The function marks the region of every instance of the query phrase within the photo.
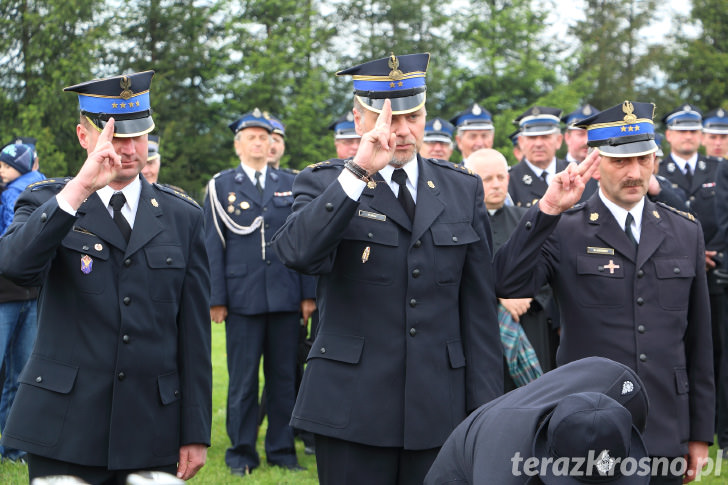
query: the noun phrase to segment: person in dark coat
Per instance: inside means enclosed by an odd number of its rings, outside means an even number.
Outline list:
[[[424,485],[448,485],[452,484],[485,485],[493,484],[506,485],[552,483],[548,474],[541,473],[541,466],[532,467],[529,473],[526,464],[550,456],[538,455],[539,447],[545,442],[544,431],[548,429],[556,408],[566,400],[581,393],[599,393],[618,403],[628,411],[630,427],[634,426],[636,433],[644,432],[649,407],[647,394],[640,378],[627,366],[602,357],[588,357],[567,364],[549,372],[534,381],[480,407],[456,428],[446,441],[426,477]],[[576,461],[570,462],[566,470],[573,472],[568,483],[580,483],[576,472],[584,474],[584,483],[598,483],[599,472],[587,468],[588,451],[598,455],[604,448],[614,455],[616,447],[597,447],[580,433],[590,428],[575,429],[573,424],[566,434],[582,441],[586,447],[587,454],[581,456],[587,458],[579,468],[575,469]],[[621,466],[615,462],[616,468],[605,474],[605,481],[616,484],[633,483],[631,476],[623,481],[613,481]],[[640,441],[637,446],[626,455],[636,459],[644,457],[644,445]],[[634,483],[647,483],[649,476],[643,477]],[[576,456],[563,456],[572,460]]]
[[[498,151],[491,149],[483,149],[473,152],[464,165],[470,169],[482,179],[486,206],[488,213],[494,249],[496,251],[505,243],[527,209],[505,204],[508,193],[508,167],[506,159]],[[546,285],[532,297],[519,299],[499,299],[499,319],[508,318],[501,313],[506,313],[515,322],[515,326],[521,326],[527,341],[535,353],[540,370],[538,374],[550,371],[554,367],[552,363],[556,351],[551,345],[552,339],[550,333],[555,328],[548,310],[553,301],[551,289]],[[508,375],[505,379],[505,391],[507,392],[515,388],[514,376]],[[505,352],[506,358],[514,353]],[[504,341],[504,350],[508,341]],[[511,368],[515,364],[511,361]]]
[[[514,205],[528,208],[535,204],[543,195],[557,173],[565,169],[568,165],[567,161],[556,157],[556,152],[561,146],[563,137],[560,131],[561,110],[557,108],[537,106],[533,106],[520,115],[513,123],[519,125],[518,144],[519,148],[523,154],[523,159],[510,168],[509,193]],[[598,183],[594,180],[590,180],[584,192],[583,200],[596,191]]]
[[[313,280],[285,267],[270,245],[273,235],[291,213],[293,175],[274,169],[267,164],[272,126],[260,110],[256,108],[229,125],[235,136],[234,146],[240,160],[237,166],[216,174],[209,183],[204,206],[206,219],[205,236],[212,276],[212,289],[210,313],[212,321],[225,324],[229,381],[226,426],[231,445],[226,452],[225,461],[233,475],[247,475],[260,465],[260,458],[256,448],[259,418],[259,367],[263,356],[266,391],[265,407],[268,420],[265,443],[266,459],[272,465],[294,470],[302,470],[296,456],[293,432],[289,422],[295,399],[296,362],[301,314],[306,322],[315,308]]]
[[[671,182],[675,188],[681,190],[686,194],[688,210],[699,220],[703,229],[706,253],[705,260],[710,298],[710,309],[712,329],[714,371],[717,383],[721,383],[720,366],[724,346],[721,335],[723,329],[728,323],[726,309],[728,298],[726,287],[720,282],[715,270],[726,263],[725,250],[721,237],[719,221],[722,216],[716,203],[718,187],[717,171],[722,162],[717,158],[705,156],[699,153],[703,127],[702,114],[694,105],[683,104],[664,116],[662,120],[666,128],[665,137],[670,145],[670,153],[660,163],[659,173]],[[718,420],[722,429],[717,429],[720,444],[728,445],[728,418],[726,404],[721,399],[722,409],[718,408]]]
[[[652,404],[644,437],[651,456],[674,460],[688,455],[687,478],[692,480],[713,439],[714,413],[714,388],[711,349],[710,313],[705,268],[703,233],[695,218],[663,204],[655,204],[645,198],[656,149],[652,118],[654,104],[627,101],[582,122],[589,131],[589,145],[596,148],[581,165],[562,171],[538,204],[528,211],[510,239],[495,256],[498,296],[514,297],[530,293],[548,280],[555,292],[562,318],[561,343],[556,360],[561,365],[591,355],[606,357],[632,367],[644,383]],[[581,197],[584,185],[593,175],[600,181],[600,190],[585,203],[568,210]],[[652,478],[652,483],[681,483],[682,476]]]
[[[430,54],[412,54],[378,59],[338,73],[354,76],[356,128],[363,137],[354,160],[330,160],[309,166],[295,178],[293,213],[274,238],[274,247],[286,265],[305,273],[318,275],[317,303],[320,309],[320,321],[292,418],[293,426],[315,433],[318,473],[322,484],[364,484],[381,483],[420,484],[443,442],[468,412],[502,394],[503,374],[487,219],[480,180],[461,165],[417,156],[425,130],[425,74]]]
[[[3,445],[28,451],[29,478],[53,475],[75,475],[91,483],[121,483],[129,473],[140,470],[166,471],[188,480],[204,465],[211,432],[211,340],[209,316],[209,267],[204,245],[202,209],[192,200],[158,185],[151,185],[139,174],[147,159],[147,135],[155,126],[150,114],[149,91],[153,70],[82,83],[64,90],[78,93],[81,115],[75,133],[88,156],[75,178],[52,179],[32,184],[18,197],[14,220],[0,243],[0,272],[18,284],[42,287],[38,305],[38,332],[35,347],[19,378],[20,386],[1,439]]]

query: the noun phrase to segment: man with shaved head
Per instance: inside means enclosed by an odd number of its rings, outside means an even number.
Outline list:
[[[489,148],[474,151],[464,164],[482,179],[484,193],[484,199],[488,213],[492,235],[494,252],[498,250],[507,240],[526,210],[524,207],[505,205],[508,192],[509,176],[507,160],[500,152]],[[499,320],[502,316],[501,312],[507,311],[512,319],[521,325],[537,356],[541,369],[545,372],[552,369],[551,360],[550,318],[547,311],[551,298],[551,289],[546,286],[533,298],[499,299]],[[517,386],[513,379],[505,378],[505,391],[511,390]]]

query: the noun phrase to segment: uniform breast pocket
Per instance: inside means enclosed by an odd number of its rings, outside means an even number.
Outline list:
[[[462,270],[468,245],[481,240],[469,221],[448,223],[444,222],[433,224],[430,229],[435,247],[434,256],[438,285],[454,285],[459,284],[461,278]]]
[[[341,272],[342,277],[371,284],[386,286],[392,284],[394,276],[392,272],[398,260],[398,231],[391,223],[380,221],[358,220],[354,219],[345,232],[342,241],[337,250],[337,266]]]
[[[689,300],[688,296],[695,276],[695,264],[686,257],[684,258],[655,258],[654,263],[655,271],[658,281],[657,288],[658,286],[659,303],[662,308],[668,310],[683,310],[687,309]]]
[[[186,263],[181,247],[177,245],[160,245],[145,248],[144,251],[148,267],[151,269],[151,286],[150,290],[152,299],[156,301],[169,302],[178,302],[185,271]]]
[[[110,254],[109,246],[96,235],[78,227],[74,227],[62,241],[62,246],[69,251],[62,260],[64,265],[61,271],[64,276],[73,275],[73,283],[78,292],[93,294],[100,294],[104,292],[108,275],[108,261]]]
[[[604,308],[621,307],[624,300],[626,289],[624,282],[624,263],[622,259],[615,256],[593,255],[577,255],[576,265],[578,280],[574,282],[574,287],[570,289],[576,296],[575,300],[585,307]]]

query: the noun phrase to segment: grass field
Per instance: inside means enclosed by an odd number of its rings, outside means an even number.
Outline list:
[[[213,325],[212,340],[213,382],[213,411],[212,446],[208,451],[208,460],[206,466],[188,483],[196,485],[222,485],[233,484],[268,485],[314,485],[318,483],[316,471],[315,458],[304,454],[302,443],[297,440],[296,445],[300,464],[308,469],[301,472],[292,472],[275,467],[266,466],[263,454],[263,440],[266,425],[265,421],[259,433],[258,449],[261,454],[262,465],[249,476],[244,478],[231,476],[224,462],[225,449],[230,445],[225,429],[225,418],[227,383],[227,376],[225,350],[225,334],[223,325]],[[3,462],[0,466],[0,485],[19,485],[28,483],[27,469],[25,465]],[[703,476],[700,483],[709,485],[728,484],[728,461],[721,464],[721,476]],[[711,450],[711,455],[714,459],[716,451],[714,446]]]

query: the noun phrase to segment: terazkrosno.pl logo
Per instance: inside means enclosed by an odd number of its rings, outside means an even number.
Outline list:
[[[524,457],[517,451],[511,459],[513,476],[534,476],[545,475],[578,477],[619,476],[680,476],[687,473],[687,462],[683,457],[671,461],[666,458],[655,458],[645,457],[638,459],[630,457],[622,458],[609,456],[609,449],[598,452],[590,450],[587,457]],[[701,477],[711,475],[720,476],[722,468],[722,450],[718,450],[716,459],[709,458],[694,480],[699,482]]]

